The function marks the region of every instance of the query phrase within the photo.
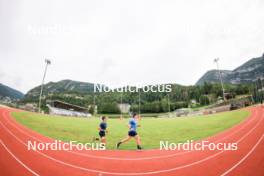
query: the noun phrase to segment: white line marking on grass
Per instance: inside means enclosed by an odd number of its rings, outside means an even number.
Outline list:
[[[37,176],[39,176],[39,174],[38,174],[31,169],[25,164],[14,155],[7,147],[3,142],[1,139],[0,142],[1,144],[9,154],[19,163],[30,172],[34,175]]]
[[[156,174],[173,171],[181,169],[195,165],[211,159],[217,156],[222,153],[224,152],[222,151],[220,152],[209,156],[201,160],[185,165],[179,166],[174,168],[162,170],[145,172],[139,173],[140,172],[134,173],[121,173],[109,172],[92,169],[90,169],[74,165],[70,164],[54,158],[50,156],[38,151],[34,151],[47,158],[61,164],[68,166],[85,171],[96,173],[99,173],[111,175],[143,175]],[[263,118],[260,118],[260,119],[256,125],[241,138],[237,141],[236,142],[238,143],[250,134],[251,134],[253,130],[255,130],[260,123],[262,122]],[[11,134],[14,138],[24,145],[27,146],[23,141],[16,136],[1,122],[0,123],[3,126],[7,132]],[[258,114],[257,112],[256,116]]]

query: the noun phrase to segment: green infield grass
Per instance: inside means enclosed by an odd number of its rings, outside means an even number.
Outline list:
[[[184,142],[188,140],[196,140],[205,138],[216,134],[237,124],[249,116],[250,112],[246,110],[238,110],[236,111],[227,112],[204,116],[192,117],[168,118],[144,118],[138,123],[142,126],[138,128],[138,132],[140,135],[142,140],[142,144],[145,149],[159,148],[160,141],[168,141],[174,143]],[[100,118],[83,118],[65,117],[44,115],[28,112],[13,112],[12,115],[18,122],[39,133],[52,138],[64,141],[77,141],[82,143],[91,142],[93,137],[98,137],[98,125],[100,122]],[[108,122],[107,147],[109,149],[114,149],[117,142],[127,136],[128,126],[127,128],[128,119],[109,119]],[[120,149],[136,149],[135,141],[132,140],[126,144],[121,145]]]

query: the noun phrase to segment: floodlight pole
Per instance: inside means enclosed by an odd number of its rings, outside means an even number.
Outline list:
[[[169,93],[167,96],[168,100],[167,98],[168,102],[168,112],[170,112],[170,100]]]
[[[139,90],[138,95],[139,100],[138,109],[139,117],[141,113],[141,108],[140,110],[141,106],[140,108],[141,104],[141,98],[140,89],[137,90]]]
[[[122,89],[121,96],[121,103],[120,108],[121,118],[123,118],[123,91]]]
[[[43,90],[44,81],[46,76],[47,68],[49,64],[50,66],[51,62],[51,61],[47,59],[45,59],[45,63],[46,63],[45,69],[42,81],[40,94],[39,99],[39,114],[41,111],[41,102]]]
[[[221,85],[222,89],[223,97],[224,102],[226,100],[225,97],[225,92],[223,83],[222,76],[221,72],[219,68],[219,62],[218,64],[219,58],[215,58],[217,59],[214,59],[215,64],[216,62],[218,72]]]

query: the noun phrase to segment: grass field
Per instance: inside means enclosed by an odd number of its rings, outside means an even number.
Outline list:
[[[177,118],[144,118],[140,121],[141,127],[137,129],[142,139],[142,142],[144,149],[159,148],[159,142],[162,140],[172,142],[184,142],[188,140],[198,140],[215,134],[233,126],[249,116],[249,112],[245,110],[240,110],[238,111],[234,111],[205,116]],[[80,118],[74,118],[55,116],[42,115],[28,112],[13,112],[12,116],[19,122],[32,129],[46,136],[65,141],[69,141],[72,140],[84,143],[87,142],[92,142],[92,138],[98,135],[97,127],[100,122],[99,118],[92,118],[88,119]],[[108,127],[109,133],[107,137],[107,149],[114,149],[116,143],[127,135],[128,128],[127,125],[128,119],[118,120],[120,119],[108,119]],[[135,141],[133,140],[128,143],[123,145],[122,145],[120,149],[135,149]]]

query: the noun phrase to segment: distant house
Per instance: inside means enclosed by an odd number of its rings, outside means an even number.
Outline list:
[[[12,99],[9,97],[4,97],[0,96],[0,102],[6,104],[8,104],[12,103]]]
[[[38,111],[37,104],[33,103],[27,103],[24,105],[19,105],[19,109],[22,109],[27,111],[36,112]]]
[[[192,99],[191,102],[191,104],[197,104],[197,101],[194,99]]]
[[[122,104],[118,104],[118,108],[120,109],[121,113],[128,113],[130,109],[131,105],[129,104],[124,103]]]

